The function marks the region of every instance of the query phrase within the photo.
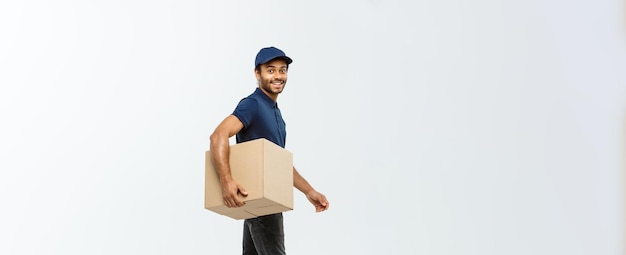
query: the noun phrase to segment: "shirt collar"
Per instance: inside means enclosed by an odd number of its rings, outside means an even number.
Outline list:
[[[268,105],[272,107],[277,108],[277,103],[264,93],[261,89],[257,87],[254,93],[259,95]]]

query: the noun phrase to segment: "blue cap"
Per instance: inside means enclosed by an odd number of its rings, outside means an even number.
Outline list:
[[[262,64],[266,63],[272,60],[277,58],[281,58],[285,60],[288,65],[292,63],[292,59],[285,55],[285,53],[281,50],[277,48],[273,47],[268,47],[261,49],[256,56],[255,63],[255,67],[257,67]]]

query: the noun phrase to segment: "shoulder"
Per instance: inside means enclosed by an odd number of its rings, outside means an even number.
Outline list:
[[[250,125],[257,115],[259,106],[258,102],[255,98],[251,97],[246,97],[241,100],[232,114],[238,118],[244,125],[246,127]]]
[[[252,96],[248,96],[248,97],[241,99],[238,104],[237,108],[242,107],[257,107],[258,105],[258,99]]]

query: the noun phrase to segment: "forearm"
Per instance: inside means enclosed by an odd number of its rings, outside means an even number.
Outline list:
[[[302,193],[306,194],[314,190],[312,186],[299,174],[295,167],[293,169],[293,177],[294,187],[301,191]]]
[[[294,186],[303,193],[304,193],[307,199],[315,206],[316,212],[319,212],[327,210],[329,206],[329,202],[324,195],[316,191],[298,172],[294,166],[293,170]]]
[[[210,152],[211,160],[214,165],[220,181],[222,183],[232,179],[231,174],[229,162],[229,157],[230,149],[229,144],[228,137],[215,132],[210,138]]]

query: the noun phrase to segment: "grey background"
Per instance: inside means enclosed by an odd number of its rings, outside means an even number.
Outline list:
[[[285,214],[287,251],[294,254],[625,254],[624,233],[626,82],[625,6],[623,1],[371,1],[88,1],[3,1],[0,5],[0,239],[0,254],[240,254],[241,223],[203,209],[204,152],[211,132],[257,84],[253,74],[253,57],[262,46],[278,46],[294,59],[285,91],[278,99],[288,126],[287,149],[294,153],[296,167],[332,203],[329,211],[317,214],[301,193],[295,193],[295,210]]]

